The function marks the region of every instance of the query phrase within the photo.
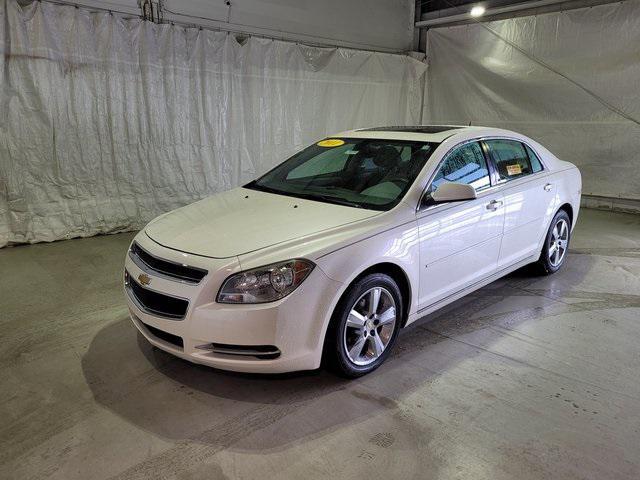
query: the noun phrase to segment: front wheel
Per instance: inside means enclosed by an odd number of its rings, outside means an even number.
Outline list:
[[[539,273],[545,275],[549,275],[558,271],[564,263],[568,251],[570,238],[570,219],[568,215],[564,210],[560,210],[555,216],[551,223],[544,242],[540,257],[536,264]]]
[[[326,336],[324,359],[330,368],[340,375],[352,378],[371,372],[383,363],[389,354],[399,331],[402,317],[402,296],[400,290],[394,280],[386,274],[377,273],[366,276],[354,283],[342,298],[335,310]]]

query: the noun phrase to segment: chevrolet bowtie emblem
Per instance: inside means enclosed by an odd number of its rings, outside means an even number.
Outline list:
[[[138,277],[139,282],[143,285],[149,285],[151,282],[151,277],[148,275],[144,273],[141,273]]]

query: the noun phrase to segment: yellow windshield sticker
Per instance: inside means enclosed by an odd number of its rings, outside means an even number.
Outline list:
[[[507,165],[507,173],[509,176],[518,175],[522,173],[522,169],[521,165],[517,164],[513,164],[515,165]]]
[[[326,139],[321,141],[320,141],[316,144],[321,147],[334,147],[341,146],[345,144],[345,141],[341,139]]]

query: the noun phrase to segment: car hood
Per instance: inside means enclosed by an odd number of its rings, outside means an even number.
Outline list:
[[[146,226],[145,232],[154,241],[166,247],[189,253],[217,258],[224,258],[244,254],[283,242],[320,232],[377,215],[382,212],[302,199],[242,188],[237,188],[207,198],[159,217]]]

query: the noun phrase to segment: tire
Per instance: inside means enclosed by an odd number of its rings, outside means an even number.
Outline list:
[[[567,257],[571,233],[571,221],[565,210],[559,210],[554,217],[551,223],[548,231],[538,261],[534,264],[536,272],[542,275],[550,275],[558,271],[563,265]]]
[[[355,378],[366,374],[378,368],[389,356],[398,334],[403,316],[402,295],[398,285],[390,276],[380,273],[372,273],[354,282],[345,293],[335,309],[326,335],[323,361],[328,368],[341,376]],[[372,307],[377,307],[372,313]]]

